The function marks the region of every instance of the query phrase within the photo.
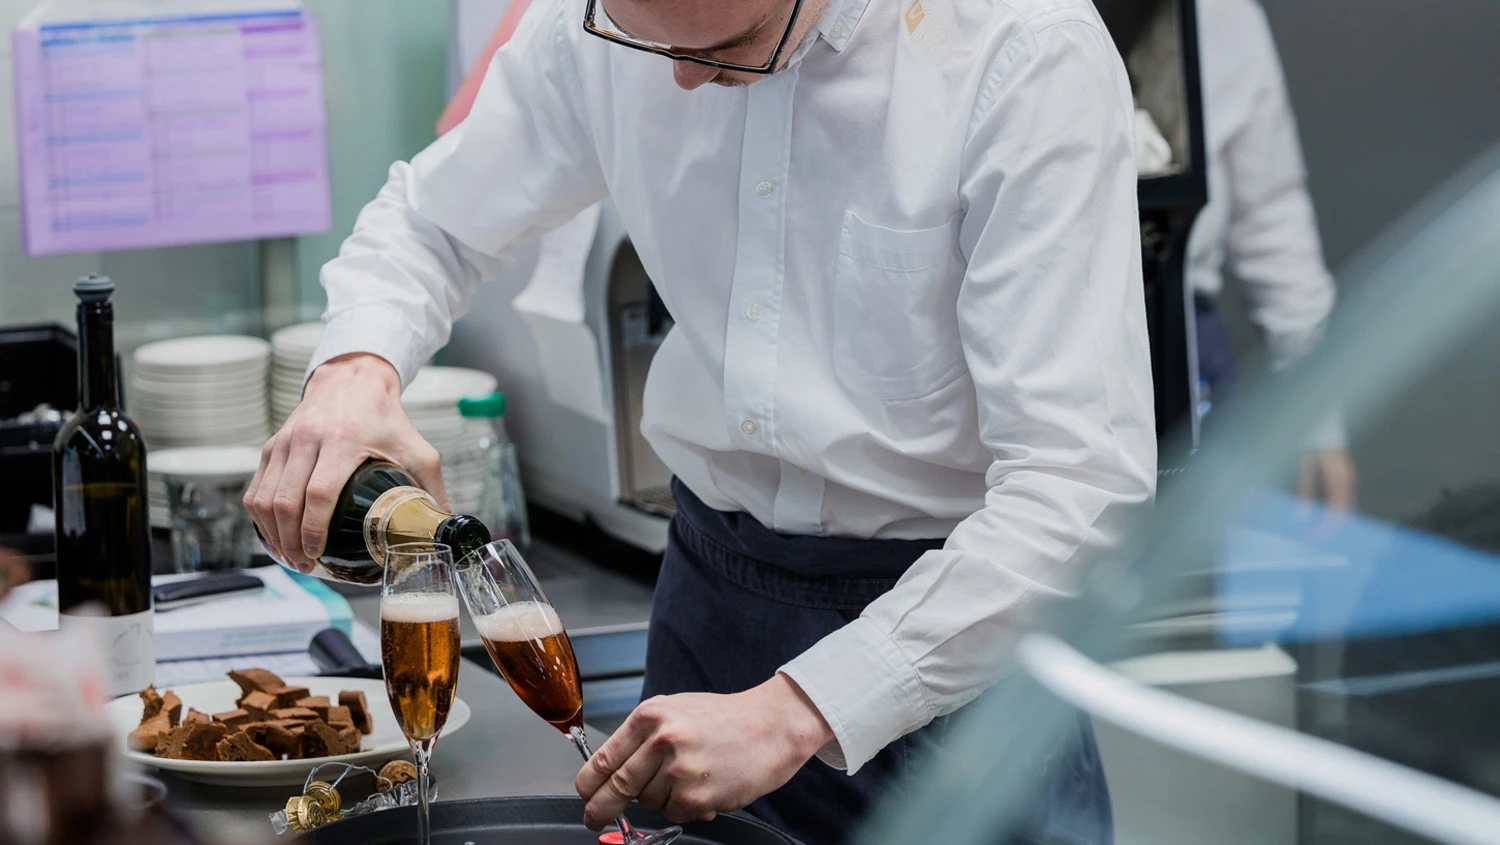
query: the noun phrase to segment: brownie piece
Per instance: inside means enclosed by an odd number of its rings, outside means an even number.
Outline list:
[[[223,723],[233,731],[238,731],[252,721],[247,711],[241,709],[237,709],[221,713],[214,714],[213,720]]]
[[[276,697],[276,707],[281,708],[290,708],[296,706],[296,702],[309,696],[309,690],[305,687],[284,686],[270,693]]]
[[[353,722],[363,735],[373,734],[373,724],[364,692],[360,691],[340,691],[338,699],[340,705],[349,708]]]
[[[362,739],[362,735],[351,723],[346,726],[341,728],[331,724],[330,727],[334,728],[347,749],[344,753],[353,753],[357,752],[361,749]]]
[[[272,719],[270,712],[276,708],[276,698],[270,694],[262,691],[253,691],[240,700],[240,708],[246,712],[252,721],[268,721]]]
[[[270,722],[254,722],[245,726],[241,732],[253,743],[265,747],[278,757],[289,754],[296,754],[300,740],[300,731],[297,735],[283,726]]]
[[[227,735],[228,729],[223,724],[211,722],[187,722],[171,730],[163,739],[157,750],[158,756],[173,759],[208,761],[215,761],[219,760],[216,748],[217,743]]]
[[[273,718],[277,721],[315,721],[319,719],[317,713],[310,709],[297,707],[291,707],[287,708],[283,708],[272,711]]]
[[[331,705],[330,699],[326,696],[309,696],[295,702],[292,706],[302,708],[306,708],[312,710],[316,713],[318,718],[324,721],[329,721],[328,712]]]
[[[280,677],[265,669],[249,669],[227,673],[229,678],[239,685],[244,696],[256,691],[273,693],[287,685]]]
[[[341,732],[346,728],[354,727],[353,726],[352,722],[346,721],[331,721],[327,723],[336,731]]]
[[[162,712],[167,713],[170,724],[175,727],[180,724],[183,705],[181,700],[176,694],[169,690],[162,694],[163,701]]]
[[[145,723],[161,713],[164,704],[163,697],[155,690],[154,686],[149,686],[138,694],[145,704],[141,723]]]
[[[133,751],[154,754],[163,737],[173,729],[167,714],[159,711],[156,715],[144,721],[127,736],[127,747]]]
[[[346,706],[339,705],[330,707],[328,714],[325,720],[330,723],[337,722],[346,722],[353,723],[352,710]]]
[[[278,759],[269,749],[254,742],[243,732],[231,733],[216,744],[215,748],[218,760],[226,762],[249,761],[270,761]]]
[[[377,780],[377,791],[384,792],[393,786],[416,780],[417,770],[413,762],[405,760],[391,760],[380,769],[378,774],[389,781],[391,786],[381,787],[385,785]]]
[[[189,707],[187,715],[183,719],[183,723],[197,722],[204,723],[214,721],[206,714],[199,711],[194,708]]]
[[[357,746],[351,747],[346,739],[325,723],[318,721],[312,721],[305,724],[302,740],[302,758],[307,759],[342,755],[358,750]]]

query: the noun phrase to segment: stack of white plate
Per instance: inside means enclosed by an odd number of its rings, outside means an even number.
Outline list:
[[[206,446],[261,446],[269,437],[267,387],[267,370],[271,345],[258,338],[238,336],[207,336],[175,339],[144,345],[135,351],[133,373],[126,396],[129,412],[142,431],[150,450]],[[161,528],[170,524],[165,485],[160,475],[151,471],[148,486],[152,524]]]
[[[271,335],[272,361],[270,384],[270,409],[272,429],[279,429],[300,402],[305,371],[323,337],[324,325],[320,322],[295,325],[281,329]]]
[[[262,445],[268,437],[267,368],[271,346],[260,338],[236,336],[203,336],[164,341],[141,346],[134,354],[134,371],[127,394],[130,414],[140,427],[150,449],[199,446]]]
[[[481,493],[484,467],[464,433],[464,421],[456,408],[460,399],[483,398],[494,392],[498,382],[493,375],[477,370],[446,367],[423,367],[403,393],[402,399],[404,410],[419,432],[439,453],[442,459],[444,484],[450,504],[455,512],[472,513],[477,507]]]
[[[259,467],[260,449],[248,446],[198,447],[154,450],[148,454],[148,494],[150,502],[150,522],[153,528],[170,529],[171,515],[166,478],[170,476],[203,480],[218,481],[234,478],[242,480],[247,484]]]

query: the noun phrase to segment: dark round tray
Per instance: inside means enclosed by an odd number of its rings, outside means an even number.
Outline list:
[[[597,845],[599,837],[582,826],[584,804],[579,798],[559,797],[496,798],[434,803],[432,807],[432,843],[438,845]],[[411,845],[417,834],[416,808],[397,808],[341,821],[310,832],[295,840],[301,845]],[[677,840],[675,845],[799,845],[795,840],[745,813],[723,814],[708,822],[685,825],[685,835]],[[665,820],[634,805],[627,814],[632,823],[646,830],[667,826]]]

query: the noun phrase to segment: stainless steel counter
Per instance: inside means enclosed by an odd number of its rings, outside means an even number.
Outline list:
[[[494,796],[574,794],[572,784],[580,765],[576,752],[565,738],[526,708],[488,663],[465,658],[461,664],[458,693],[473,709],[473,720],[450,740],[439,739],[432,768],[442,801]],[[543,541],[536,542],[526,557],[570,632],[586,680],[584,692],[589,715],[631,707],[639,691],[639,673],[643,668],[646,624],[652,595],[650,588]],[[226,842],[264,843],[271,841],[268,814],[282,808],[296,787],[241,789],[199,785],[165,775],[171,805],[195,826]],[[336,585],[348,599],[357,618],[379,627],[378,589]],[[460,620],[467,655],[481,655],[482,648],[467,613]],[[596,745],[604,739],[604,733],[591,725],[589,732]]]
[[[442,801],[495,796],[573,794],[572,784],[581,763],[570,742],[522,704],[507,684],[486,666],[466,659],[460,667],[458,693],[473,709],[473,718],[456,736],[440,738],[433,759],[433,771]],[[284,807],[287,797],[299,791],[294,787],[258,788],[248,789],[201,785],[162,775],[169,788],[169,804],[189,822],[218,841],[238,843],[266,843],[273,840],[267,815]],[[378,625],[378,596],[368,595],[350,600],[357,617]]]

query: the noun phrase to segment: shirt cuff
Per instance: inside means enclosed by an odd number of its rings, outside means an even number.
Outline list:
[[[889,743],[929,723],[934,716],[918,673],[893,639],[873,622],[862,617],[826,637],[778,670],[798,684],[828,723],[836,738],[816,755],[827,764],[853,775]]]
[[[403,387],[409,385],[419,369],[426,362],[421,347],[421,334],[400,311],[378,305],[361,305],[342,310],[325,319],[326,328],[323,337],[304,374],[303,388],[313,372],[324,363],[338,356],[355,353],[368,353],[383,358],[398,371]]]

